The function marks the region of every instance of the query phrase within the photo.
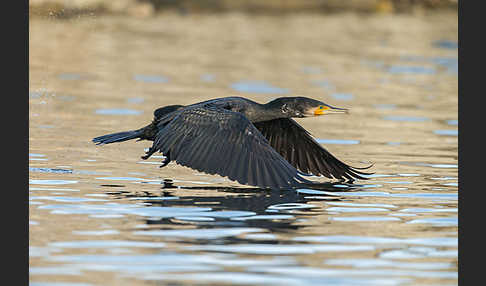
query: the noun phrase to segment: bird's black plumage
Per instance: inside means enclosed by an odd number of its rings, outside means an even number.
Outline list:
[[[367,179],[361,175],[367,174],[340,161],[313,139],[311,135],[291,118],[320,114],[324,111],[345,111],[313,99],[302,97],[286,97],[276,99],[266,104],[260,104],[241,97],[228,97],[210,100],[186,106],[174,105],[163,107],[154,111],[154,120],[148,125],[140,129],[104,135],[93,139],[98,145],[124,141],[133,139],[154,141],[152,145],[142,158],[146,159],[156,152],[161,152],[166,156],[165,165],[172,160],[179,164],[202,172],[225,176],[242,184],[279,189],[299,187],[312,182],[303,177],[309,174],[342,180]]]
[[[339,160],[319,144],[310,134],[310,133],[291,118],[280,118],[272,120],[259,122],[254,124],[269,141],[269,144],[291,164],[301,171],[305,173],[316,175],[322,175],[326,177],[331,178],[354,180],[354,178],[361,179],[366,179],[362,175],[369,174],[356,170],[361,168],[351,167]]]

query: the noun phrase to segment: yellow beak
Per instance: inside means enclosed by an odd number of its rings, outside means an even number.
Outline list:
[[[317,115],[322,115],[332,113],[347,113],[348,111],[348,109],[343,108],[339,108],[326,105],[319,105],[314,111],[314,115],[319,116]]]

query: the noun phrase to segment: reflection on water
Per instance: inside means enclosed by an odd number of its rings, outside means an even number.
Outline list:
[[[427,22],[404,14],[400,19],[403,25],[382,24],[390,18],[342,15],[325,17],[298,15],[283,18],[236,15],[190,17],[168,14],[161,17],[134,20],[105,17],[60,22],[35,19],[30,20],[29,151],[29,265],[30,285],[153,285],[422,285],[457,285],[458,256],[457,69],[457,40],[451,37],[457,34],[457,17],[427,17]],[[128,142],[100,147],[93,145],[90,138],[111,132],[139,128],[152,119],[153,110],[161,105],[184,104],[235,94],[264,103],[279,96],[303,95],[329,102],[344,101],[351,114],[297,119],[327,149],[345,162],[359,167],[373,163],[370,179],[349,184],[330,182],[321,177],[311,177],[322,184],[296,190],[274,191],[242,186],[225,178],[199,173],[172,163],[159,169],[163,156],[156,154],[146,161],[139,159],[150,142]]]
[[[132,78],[136,81],[138,81],[148,83],[164,83],[168,82],[168,78],[163,76],[153,75],[147,75],[137,74]]]
[[[355,97],[351,94],[345,93],[332,93],[331,96],[332,97],[337,100],[348,101],[353,99]]]
[[[454,136],[458,136],[458,130],[434,130],[434,133],[438,135]]]
[[[81,276],[88,271],[119,273],[120,277],[165,281],[176,281],[187,278],[184,273],[192,274],[195,281],[204,277],[206,283],[222,282],[212,276],[226,275],[231,267],[239,267],[242,284],[276,283],[284,278],[296,285],[331,283],[350,285],[399,285],[422,278],[433,279],[457,279],[456,267],[450,259],[457,260],[457,237],[438,234],[428,237],[363,236],[345,230],[309,232],[305,229],[325,229],[342,222],[347,229],[350,223],[359,228],[360,223],[385,224],[429,225],[435,227],[457,227],[457,216],[451,217],[451,213],[457,213],[457,208],[445,206],[457,204],[457,193],[424,194],[380,192],[371,190],[380,186],[364,185],[369,191],[359,188],[340,192],[346,185],[329,186],[326,190],[303,189],[294,191],[272,191],[250,188],[172,186],[164,189],[160,183],[143,192],[129,190],[128,185],[98,185],[94,187],[103,193],[88,194],[65,197],[72,190],[64,188],[31,188],[30,201],[43,203],[35,208],[51,217],[62,216],[69,220],[78,215],[91,219],[102,219],[101,225],[72,230],[68,240],[56,240],[44,246],[30,247],[31,258],[38,257],[57,266],[35,266],[30,274],[36,277],[55,275]],[[307,255],[320,257],[319,267],[308,265],[298,258]],[[104,180],[140,182],[141,178],[127,177],[103,177]],[[367,202],[348,198],[371,196],[389,198],[382,202],[375,200]],[[413,199],[414,204],[419,202],[425,207],[407,207],[404,199]],[[111,220],[128,220],[133,222],[124,226]],[[191,195],[191,191],[204,191],[204,195]],[[42,223],[31,221],[31,227],[42,226]],[[423,215],[442,214],[446,217],[428,217]],[[50,185],[57,182],[44,180],[40,183]],[[435,258],[438,262],[423,260],[423,258]],[[352,254],[355,259],[334,257],[347,257]],[[413,177],[419,174],[400,174]],[[37,192],[50,195],[33,195]],[[380,258],[373,258],[376,251]],[[344,231],[350,235],[339,235]],[[403,199],[390,200],[395,197]]]
[[[131,98],[127,98],[127,102],[132,103],[139,104],[144,102],[144,98],[140,97],[135,97]]]
[[[389,73],[396,74],[406,74],[410,73],[411,74],[432,74],[437,73],[435,69],[431,67],[415,66],[391,66],[388,70]]]
[[[109,109],[99,109],[95,110],[96,115],[97,114],[106,115],[138,115],[142,113],[141,111],[131,109],[115,108],[111,108]]]
[[[321,144],[354,144],[358,144],[361,142],[358,140],[350,140],[332,139],[323,139],[317,138],[316,141]]]
[[[454,41],[444,40],[437,40],[439,41],[435,41],[434,44],[435,46],[446,49],[458,49],[458,42]]]
[[[81,75],[77,74],[73,74],[63,73],[64,74],[59,74],[58,77],[63,80],[77,80],[81,79]]]
[[[262,81],[242,81],[231,84],[231,88],[238,92],[243,93],[269,94],[288,94],[290,90],[286,89],[277,87]]]
[[[425,117],[404,116],[399,116],[391,115],[390,116],[386,116],[382,119],[387,120],[397,121],[412,122],[419,122],[428,121],[429,119]]]
[[[211,74],[205,74],[200,77],[201,81],[207,82],[211,82],[215,81],[215,76]]]

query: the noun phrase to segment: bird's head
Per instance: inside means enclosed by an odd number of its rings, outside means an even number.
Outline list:
[[[305,97],[281,97],[283,98],[278,98],[270,102],[269,105],[271,105],[275,108],[279,108],[281,113],[282,113],[287,117],[295,117],[299,118],[306,117],[316,116],[335,113],[347,113],[349,109],[334,107],[317,100]]]

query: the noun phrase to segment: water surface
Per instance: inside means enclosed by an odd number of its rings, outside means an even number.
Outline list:
[[[34,19],[29,20],[29,276],[31,285],[328,285],[457,285],[458,243],[457,78],[457,15],[395,16],[378,15],[365,17],[348,14],[328,15],[250,16],[231,14],[190,16],[164,14],[153,18],[139,19],[99,16],[72,20]],[[146,161],[140,159],[150,142],[133,142],[96,146],[90,138],[113,132],[139,128],[151,121],[154,108],[171,104],[185,104],[230,95],[244,96],[262,103],[280,96],[304,95],[350,109],[350,113],[297,120],[328,150],[343,161],[358,167],[374,164],[368,180],[359,180],[352,186],[340,182],[320,188],[285,191],[269,191],[240,185],[225,178],[204,174],[171,163],[159,169],[163,156],[156,154]]]

